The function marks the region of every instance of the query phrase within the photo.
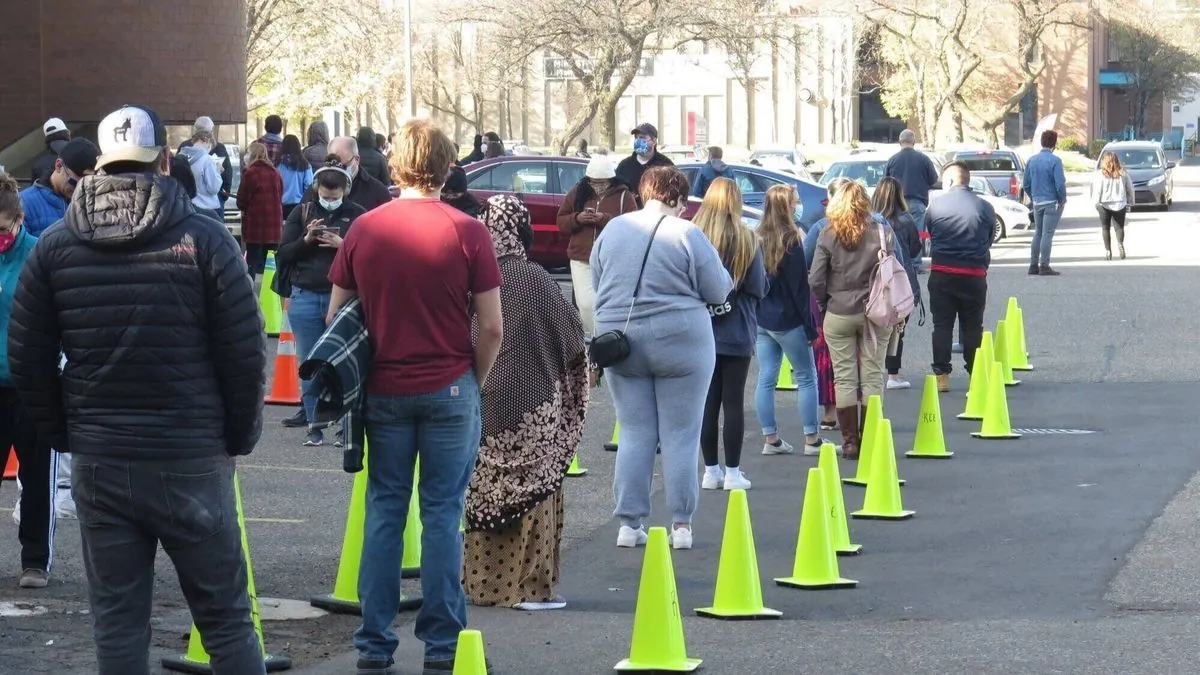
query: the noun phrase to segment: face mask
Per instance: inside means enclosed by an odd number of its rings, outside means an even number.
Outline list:
[[[610,180],[603,180],[589,179],[590,185],[595,192],[601,193],[607,190],[610,184]]]
[[[647,155],[650,151],[650,144],[648,140],[642,139],[635,139],[633,147],[635,153],[639,155]]]
[[[10,233],[0,234],[0,253],[7,253],[14,245],[17,234],[16,232],[8,232]]]
[[[340,198],[336,200],[327,200],[323,198],[319,198],[319,203],[321,207],[328,211],[334,211],[339,208],[343,201],[344,200]]]

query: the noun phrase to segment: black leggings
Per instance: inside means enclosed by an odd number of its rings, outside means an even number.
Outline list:
[[[724,413],[723,440],[727,467],[739,467],[744,435],[744,398],[751,357],[718,355],[705,405],[700,441],[701,448],[706,467],[719,465],[718,450],[718,435],[720,430],[720,416],[723,408]]]
[[[885,366],[888,375],[898,375],[900,371],[902,363],[902,358],[904,339],[904,333],[902,332],[897,335],[896,351],[894,355],[888,354],[885,358]],[[908,322],[908,317],[906,317],[904,322],[906,327]]]
[[[1101,206],[1096,207],[1100,215],[1103,241],[1106,251],[1111,251],[1111,239],[1110,230],[1115,228],[1118,244],[1123,246],[1124,236],[1124,229],[1126,218],[1126,213],[1125,209],[1114,211]]]
[[[245,244],[247,265],[250,275],[259,275],[264,274],[267,252],[276,250],[277,244]]]

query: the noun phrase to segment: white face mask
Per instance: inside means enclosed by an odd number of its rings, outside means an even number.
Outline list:
[[[202,151],[207,154],[207,153],[211,152],[212,149],[210,145],[203,143],[194,143],[193,146],[197,149]]]
[[[341,198],[334,200],[327,200],[323,198],[319,198],[319,203],[321,207],[328,211],[334,211],[340,207],[343,201]]]

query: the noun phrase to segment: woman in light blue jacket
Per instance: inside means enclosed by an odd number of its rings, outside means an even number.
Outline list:
[[[283,204],[283,220],[287,219],[291,212],[302,200],[307,189],[312,185],[314,174],[311,164],[305,156],[297,136],[289,134],[283,138],[280,153],[280,160],[277,167],[283,182],[282,200]]]

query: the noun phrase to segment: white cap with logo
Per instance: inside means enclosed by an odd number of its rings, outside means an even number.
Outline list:
[[[166,131],[156,114],[148,108],[137,106],[125,106],[119,110],[108,115],[100,122],[97,133],[101,154],[96,164],[97,171],[109,163],[125,161],[144,163],[150,163],[157,160],[167,144]]]
[[[66,131],[68,130],[64,122],[59,118],[48,118],[43,126],[44,136],[49,136],[55,133]]]

